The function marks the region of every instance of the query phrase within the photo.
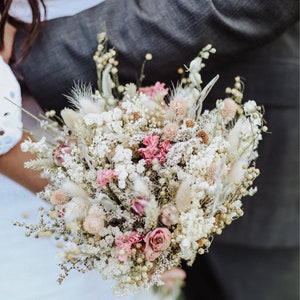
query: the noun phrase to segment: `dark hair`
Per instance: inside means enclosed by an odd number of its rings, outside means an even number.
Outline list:
[[[21,28],[27,31],[26,37],[22,45],[22,54],[20,60],[24,59],[28,54],[33,46],[36,39],[40,30],[42,24],[41,19],[41,13],[39,5],[42,4],[45,13],[46,15],[46,8],[44,0],[27,0],[32,12],[32,21],[30,24],[26,24],[9,16],[9,10],[13,0],[2,0],[0,3],[0,13],[1,17],[0,26],[0,50],[4,50],[4,33],[6,21],[17,28]]]

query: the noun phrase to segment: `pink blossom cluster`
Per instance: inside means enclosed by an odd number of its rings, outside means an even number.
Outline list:
[[[170,141],[166,140],[160,143],[159,142],[159,136],[154,135],[152,136],[146,136],[143,140],[143,144],[147,146],[145,148],[141,148],[138,150],[139,152],[145,160],[147,164],[152,164],[152,161],[156,158],[161,164],[165,162],[165,158],[168,152],[171,147]]]
[[[157,96],[161,96],[163,99],[168,93],[168,88],[165,88],[165,83],[156,82],[155,85],[154,85],[147,87],[143,87],[139,88],[139,92],[146,94],[152,100],[156,100]]]
[[[131,249],[135,247],[135,245],[141,241],[143,237],[138,233],[134,231],[129,235],[124,234],[117,238],[115,242],[116,246],[116,250],[115,255],[117,259],[123,262],[127,261],[127,260],[131,255]]]
[[[100,187],[100,189],[102,189],[115,178],[117,177],[117,173],[113,170],[107,169],[103,169],[105,170],[98,171],[97,176],[97,180],[96,180]]]
[[[164,251],[170,246],[172,234],[167,228],[157,228],[152,231],[147,233],[144,237],[138,233],[134,231],[129,235],[122,235],[116,239],[115,243],[116,245],[116,250],[115,254],[118,260],[125,262],[131,256],[132,252],[131,250],[136,247],[137,243],[141,243],[139,249],[144,252],[145,256],[148,261],[153,261],[160,256],[163,251]]]
[[[77,141],[73,138],[69,138],[71,139],[67,139],[66,142],[59,145],[54,149],[52,155],[53,155],[53,159],[56,165],[58,166],[62,166],[64,162],[64,156],[67,154],[71,154],[72,150],[73,147],[77,145]]]

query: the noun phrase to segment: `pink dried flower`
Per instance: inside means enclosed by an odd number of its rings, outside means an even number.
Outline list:
[[[232,99],[231,98],[227,98],[223,100],[223,107],[220,112],[223,118],[227,121],[231,121],[234,117],[236,114],[238,107],[237,103]]]
[[[134,231],[129,235],[122,235],[116,239],[115,244],[116,244],[116,248],[115,255],[117,258],[119,260],[123,262],[127,261],[127,260],[131,255],[131,250],[134,245],[142,240],[142,236],[138,233]]]
[[[134,231],[128,236],[128,241],[133,245],[134,245],[142,240],[143,238],[138,232]]]
[[[131,198],[130,204],[133,211],[135,213],[140,216],[144,215],[145,209],[149,202],[149,200],[139,196],[132,199]]]
[[[57,190],[53,191],[50,197],[50,202],[54,205],[61,205],[67,203],[69,201],[69,197],[66,195],[64,191],[60,190]]]
[[[145,160],[147,164],[151,164],[158,150],[157,148],[153,148],[145,147],[147,148],[142,148],[138,149],[139,152]]]
[[[55,209],[59,217],[63,218],[65,215],[66,207],[63,203],[62,205],[57,205],[56,204]]]
[[[166,228],[158,228],[148,233],[147,234],[144,239],[145,243],[145,248],[144,250],[147,260],[152,261],[153,261],[164,251],[169,247],[171,243],[171,239],[172,235],[170,231]]]
[[[115,255],[118,260],[123,262],[127,261],[131,254],[131,243],[127,242],[128,243],[119,243],[116,248]]]
[[[171,145],[169,141],[167,140],[159,144],[160,152],[154,157],[157,158],[160,163],[163,164],[165,161],[166,156],[168,152],[171,147]]]
[[[117,177],[117,173],[113,170],[107,169],[103,169],[105,170],[99,171],[97,173],[97,180],[96,180],[100,187],[100,189],[102,189],[115,178]]]
[[[146,148],[142,148],[138,149],[139,152],[145,160],[147,164],[151,164],[154,158],[158,159],[159,163],[164,163],[165,159],[167,153],[171,147],[171,145],[169,141],[164,141],[158,145],[159,137],[160,136],[146,136],[143,141],[143,144],[148,146]]]
[[[64,156],[67,154],[71,154],[72,150],[73,147],[77,145],[77,141],[73,138],[71,138],[66,141],[66,142],[61,144],[54,149],[52,153],[54,162],[57,166],[62,166],[64,162]]]
[[[173,123],[168,123],[163,129],[163,137],[165,140],[174,141],[177,135],[178,129],[179,129],[177,124]]]
[[[171,146],[170,142],[167,140],[166,140],[161,143],[159,145],[160,150],[164,152],[168,152],[170,150]]]
[[[184,99],[178,98],[176,98],[170,102],[170,108],[173,113],[178,117],[182,118],[185,117],[187,110],[186,104]]]
[[[165,225],[168,226],[174,225],[178,223],[179,217],[179,213],[176,207],[172,204],[165,204],[161,209],[160,221]]]
[[[177,284],[182,282],[186,277],[186,272],[183,270],[179,268],[174,268],[164,272],[161,277],[162,281],[165,283],[164,287],[171,290],[175,288]]]
[[[159,136],[153,135],[149,136],[146,136],[143,140],[143,144],[151,148],[153,148],[157,147],[159,139]]]
[[[143,140],[143,144],[147,146],[146,148],[142,148],[138,149],[139,152],[146,161],[147,164],[151,164],[153,159],[154,159],[158,151],[157,144],[158,146],[159,136],[146,136]]]
[[[151,100],[155,100],[159,97],[164,98],[168,93],[168,88],[165,88],[165,83],[156,82],[155,85],[152,86],[139,88],[139,92],[142,93],[146,94]]]

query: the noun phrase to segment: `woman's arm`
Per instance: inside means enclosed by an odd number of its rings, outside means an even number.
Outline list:
[[[24,133],[20,142],[6,154],[0,156],[0,173],[1,173],[22,185],[23,186],[33,192],[38,192],[42,190],[46,185],[48,183],[46,179],[41,178],[40,172],[29,169],[24,169],[24,164],[25,162],[35,158],[32,154],[28,153],[21,152],[20,144],[29,137]]]
[[[34,158],[32,154],[28,153],[24,153],[21,151],[20,144],[29,136],[23,134],[21,141],[14,146],[11,150],[4,154],[0,155],[0,172],[27,188],[33,192],[37,192],[42,190],[47,183],[46,180],[41,178],[39,172],[24,168],[24,162]],[[6,63],[8,63],[12,56],[12,48],[16,31],[14,27],[7,23],[5,26],[4,49],[0,53]],[[6,78],[5,76],[1,76],[1,80],[10,80],[10,78]]]
[[[11,25],[8,23],[5,24],[4,37],[4,49],[0,51],[0,54],[3,58],[6,63],[10,63],[9,62],[12,57],[14,39],[16,31],[16,28]]]

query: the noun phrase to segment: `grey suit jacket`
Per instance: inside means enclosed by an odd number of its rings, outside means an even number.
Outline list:
[[[188,0],[182,1],[150,0],[108,0],[99,5],[72,17],[61,18],[47,22],[29,56],[15,68],[26,86],[45,109],[61,109],[67,105],[64,94],[68,93],[75,81],[91,82],[95,87],[96,83],[96,73],[92,57],[96,47],[96,34],[102,31],[107,31],[110,44],[116,48],[120,65],[120,78],[122,82],[133,81],[139,76],[140,67],[146,53],[151,52],[154,58],[146,67],[146,83],[150,84],[156,81],[175,82],[177,78],[177,69],[194,57],[203,46],[211,42],[218,52],[208,62],[203,72],[207,80],[217,73],[222,75],[211,96],[207,101],[207,107],[223,96],[225,87],[232,84],[236,75],[242,76],[246,82],[246,97],[265,105],[268,125],[272,134],[266,135],[260,149],[261,156],[257,164],[263,173],[257,181],[259,192],[254,198],[245,199],[245,216],[227,229],[218,241],[268,247],[282,245],[293,246],[298,244],[298,185],[299,181],[298,132],[298,101],[299,61],[298,36],[299,4],[294,0],[267,0],[263,1],[233,0]],[[18,32],[16,39],[15,53],[19,55],[23,32]]]

